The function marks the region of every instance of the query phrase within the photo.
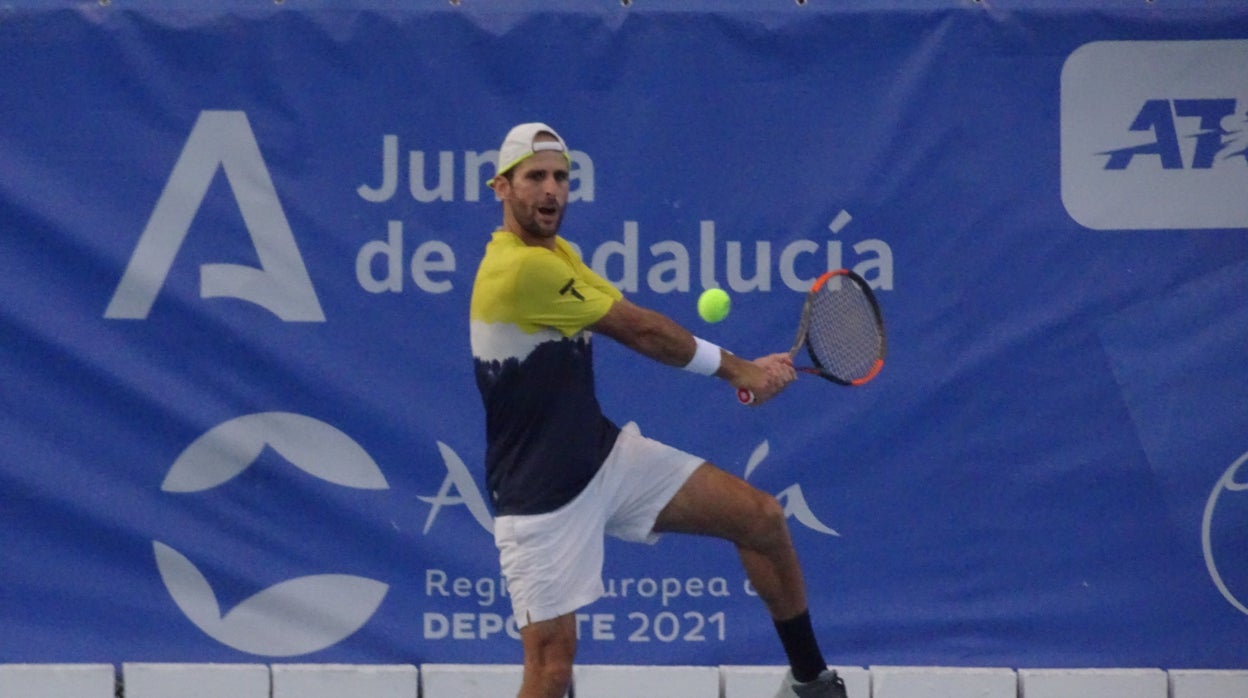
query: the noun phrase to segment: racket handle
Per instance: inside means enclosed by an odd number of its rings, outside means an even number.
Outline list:
[[[743,405],[752,405],[755,401],[755,396],[753,392],[747,388],[741,388],[737,390],[737,397],[739,402]]]

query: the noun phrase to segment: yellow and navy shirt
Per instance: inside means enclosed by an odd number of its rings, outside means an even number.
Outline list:
[[[474,283],[470,309],[470,334],[477,383],[486,409],[486,485],[497,516],[548,513],[571,501],[591,481],[613,446],[620,430],[603,415],[595,395],[589,325],[601,319],[622,294],[584,264],[573,248],[563,238],[555,237],[556,249],[526,245],[517,235],[499,229],[488,244]]]

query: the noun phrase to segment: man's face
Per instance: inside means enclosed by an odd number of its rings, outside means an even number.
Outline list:
[[[559,229],[569,193],[569,165],[562,153],[553,151],[540,151],[522,162],[513,169],[510,181],[504,180],[499,193],[515,222],[523,231],[536,240],[552,239]]]

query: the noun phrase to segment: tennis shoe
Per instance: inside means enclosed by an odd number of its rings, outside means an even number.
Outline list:
[[[848,698],[844,682],[835,671],[830,669],[824,671],[815,680],[805,683],[799,683],[795,680],[791,671],[787,672],[780,689],[775,698]]]

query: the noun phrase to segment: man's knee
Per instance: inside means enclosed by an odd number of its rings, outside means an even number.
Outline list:
[[[764,550],[789,545],[789,535],[784,508],[775,497],[760,491],[755,495],[750,523],[748,540],[742,542],[755,549]]]

